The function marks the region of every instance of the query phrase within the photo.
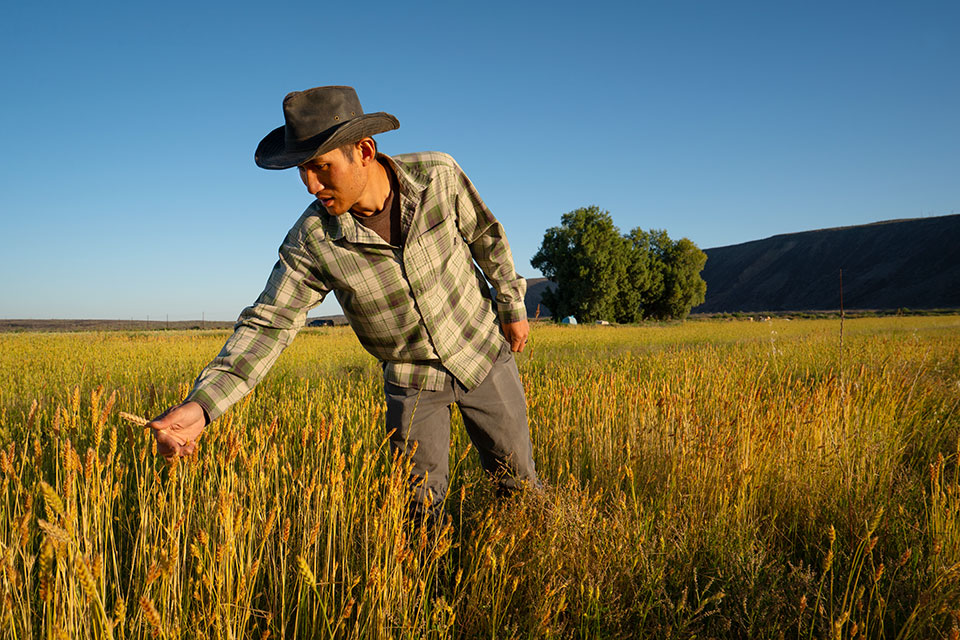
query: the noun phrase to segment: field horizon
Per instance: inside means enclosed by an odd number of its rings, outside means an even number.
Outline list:
[[[211,331],[232,329],[237,320],[216,320],[202,319],[169,321],[144,319],[68,318],[51,319],[45,318],[0,318],[0,333],[60,333],[111,331]],[[840,309],[827,309],[748,311],[694,313],[689,316],[689,320],[723,320],[738,319],[742,320],[791,319],[838,319],[842,315],[849,318],[904,316],[941,316],[960,315],[960,309],[942,308],[902,309],[849,309],[842,313]],[[346,317],[342,314],[320,316],[310,316],[307,320],[308,328],[321,325],[309,325],[314,321],[332,321],[334,327],[347,325]],[[536,316],[536,304],[528,307],[530,314],[529,321],[547,324],[556,321],[549,315]],[[675,323],[683,320],[648,321],[635,326],[655,326]],[[539,289],[551,283],[545,278],[527,279]]]

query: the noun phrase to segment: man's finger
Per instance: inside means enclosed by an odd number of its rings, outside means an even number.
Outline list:
[[[179,452],[181,448],[181,442],[166,431],[158,431],[154,433],[157,445],[157,453],[168,459],[175,457]]]
[[[156,431],[163,434],[167,437],[175,441],[178,446],[182,446],[186,444],[188,440],[177,432],[177,427],[175,426],[170,428],[158,429]]]

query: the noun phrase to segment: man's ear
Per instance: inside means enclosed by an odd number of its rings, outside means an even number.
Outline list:
[[[376,157],[376,147],[372,138],[366,137],[357,142],[357,148],[359,149],[361,161],[365,167],[375,161]]]

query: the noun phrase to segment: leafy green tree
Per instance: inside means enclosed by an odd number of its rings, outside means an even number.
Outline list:
[[[623,323],[638,322],[644,319],[685,318],[693,306],[704,301],[706,286],[700,275],[707,257],[687,238],[672,242],[665,231],[633,229],[628,236],[621,235],[608,212],[591,205],[562,215],[561,225],[547,230],[540,248],[530,262],[557,286],[544,291],[542,302],[557,319],[572,314],[580,323],[604,319]]]
[[[618,293],[626,275],[629,257],[628,244],[613,222],[609,213],[593,206],[574,210],[562,216],[561,225],[547,230],[541,246],[530,263],[556,284],[556,288],[547,288],[541,300],[552,312],[556,318],[572,315],[582,322],[614,318],[618,308]]]
[[[659,319],[686,318],[692,308],[705,300],[706,284],[700,275],[707,259],[707,255],[686,237],[673,242],[663,230],[651,231],[651,249],[656,261],[659,265],[661,282],[657,292],[650,299],[644,310],[644,317]]]
[[[644,319],[647,305],[661,291],[663,282],[662,268],[653,250],[651,234],[636,227],[626,238],[628,245],[628,261],[624,281],[620,282],[617,312],[615,318],[618,323],[636,323]]]

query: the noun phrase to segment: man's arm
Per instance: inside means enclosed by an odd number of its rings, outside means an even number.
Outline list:
[[[516,271],[504,228],[485,204],[473,184],[459,166],[454,164],[458,182],[456,203],[458,229],[470,248],[472,256],[496,291],[495,301],[502,329],[513,351],[522,351],[529,332],[529,328],[524,300],[526,281]]]
[[[189,453],[206,424],[217,418],[255,386],[304,325],[308,310],[321,302],[330,289],[319,278],[313,257],[303,245],[299,224],[291,230],[279,251],[279,258],[270,275],[263,291],[253,305],[243,310],[231,335],[216,358],[200,373],[192,390],[182,404],[172,407],[149,423],[157,440],[159,452],[167,456]]]

